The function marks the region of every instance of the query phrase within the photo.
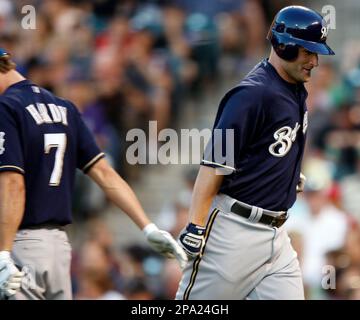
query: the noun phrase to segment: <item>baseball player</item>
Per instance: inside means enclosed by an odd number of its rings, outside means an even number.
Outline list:
[[[300,169],[305,143],[307,124],[306,91],[303,84],[310,79],[312,69],[318,66],[318,54],[327,55],[335,54],[326,43],[328,28],[320,13],[301,6],[290,6],[278,11],[267,36],[272,46],[270,57],[260,62],[238,86],[227,92],[220,103],[214,126],[222,132],[221,138],[216,138],[215,134],[204,154],[194,189],[190,214],[190,222],[180,235],[179,242],[192,259],[186,266],[175,299],[304,299],[303,284],[297,256],[283,227],[288,217],[287,211],[295,201],[297,192],[302,190],[305,181]],[[234,130],[234,142],[231,148],[225,144],[227,128]],[[233,161],[222,162],[214,155],[219,154],[233,155]]]
[[[102,189],[110,200],[127,214],[144,233],[147,239],[154,249],[168,257],[176,257],[182,266],[188,260],[185,252],[167,232],[160,230],[149,220],[132,190],[128,185],[110,166],[99,149],[76,108],[71,102],[57,97],[26,79],[15,70],[15,65],[4,50],[0,48],[0,136],[0,298],[31,299],[71,299],[70,263],[71,257],[71,248],[63,227],[71,222],[71,203],[76,167],[91,177]]]

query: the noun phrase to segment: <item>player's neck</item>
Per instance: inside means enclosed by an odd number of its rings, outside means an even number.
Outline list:
[[[6,89],[12,85],[24,80],[26,79],[21,75],[21,74],[14,70],[10,70],[5,74],[0,73],[0,94],[2,94]]]
[[[298,83],[291,77],[290,77],[281,64],[280,58],[272,51],[268,60],[269,62],[275,69],[281,78],[287,82],[294,84]]]

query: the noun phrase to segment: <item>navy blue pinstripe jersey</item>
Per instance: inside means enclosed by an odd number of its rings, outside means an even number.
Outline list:
[[[301,163],[305,144],[307,124],[307,110],[305,101],[307,93],[303,84],[292,84],[287,82],[280,77],[275,69],[267,60],[263,60],[245,77],[241,83],[226,94],[220,103],[214,126],[213,137],[206,148],[202,162],[202,165],[226,169],[231,172],[225,176],[220,191],[240,201],[270,210],[288,210],[296,200],[296,186],[299,181]],[[226,129],[232,129],[234,134],[232,143],[226,145]],[[223,159],[214,155],[214,154],[224,155]],[[216,137],[216,131],[221,133]]]
[[[71,222],[71,210],[74,181],[76,168],[80,168],[85,172],[98,160],[104,156],[100,151],[76,108],[71,102],[57,97],[27,80],[23,80],[9,87],[0,97],[0,171],[15,171],[24,174],[26,189],[26,200],[24,216],[20,227],[34,226],[46,223],[65,225]]]

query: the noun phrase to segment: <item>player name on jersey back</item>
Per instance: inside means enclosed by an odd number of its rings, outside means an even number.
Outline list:
[[[37,103],[35,104],[31,104],[26,107],[26,109],[30,114],[35,121],[37,125],[57,123],[61,123],[66,126],[68,125],[67,116],[67,110],[65,107],[57,105],[50,103],[46,104],[42,103]]]

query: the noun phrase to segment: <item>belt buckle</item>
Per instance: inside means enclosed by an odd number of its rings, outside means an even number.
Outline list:
[[[270,226],[274,227],[279,228],[285,223],[288,217],[288,213],[286,211],[285,213],[277,217],[274,217],[271,222],[270,225]]]

